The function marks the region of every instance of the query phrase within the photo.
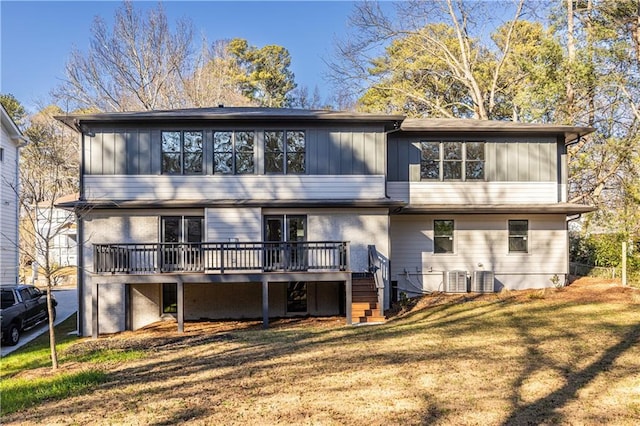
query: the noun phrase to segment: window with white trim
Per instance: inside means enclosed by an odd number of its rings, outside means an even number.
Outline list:
[[[528,220],[508,220],[508,249],[509,253],[528,253],[528,233],[529,227]]]
[[[434,253],[439,254],[450,253],[454,253],[454,220],[434,220]]]

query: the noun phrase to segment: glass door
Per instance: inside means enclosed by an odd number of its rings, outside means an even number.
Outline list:
[[[203,236],[203,217],[167,216],[161,218],[161,242],[164,243],[161,247],[161,253],[162,271],[197,271],[201,270],[202,266],[201,244]]]
[[[279,270],[283,269],[294,270],[302,270],[306,269],[306,259],[304,251],[304,244],[295,244],[298,242],[302,242],[306,241],[306,216],[298,215],[272,215],[264,217],[265,233],[265,270]]]

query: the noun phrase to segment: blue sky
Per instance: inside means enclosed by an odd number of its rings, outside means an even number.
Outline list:
[[[250,44],[260,47],[269,44],[278,44],[288,49],[292,58],[292,69],[299,85],[306,85],[311,93],[317,84],[324,97],[328,92],[327,83],[322,79],[328,70],[322,59],[329,59],[333,51],[333,40],[344,36],[348,28],[348,19],[353,7],[352,1],[264,1],[260,2],[240,1],[164,1],[163,5],[170,23],[184,17],[191,19],[197,36],[202,33],[210,41],[239,37],[247,39]],[[0,0],[1,30],[1,64],[0,93],[11,93],[33,113],[39,104],[48,103],[50,91],[64,78],[64,66],[73,46],[85,52],[89,42],[91,25],[96,14],[102,16],[108,23],[112,22],[114,11],[121,6],[121,1],[14,1]],[[156,1],[135,2],[136,8],[144,10],[158,6]]]

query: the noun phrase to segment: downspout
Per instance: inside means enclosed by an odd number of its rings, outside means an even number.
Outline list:
[[[565,286],[569,285],[569,276],[571,275],[570,264],[570,250],[569,231],[568,227],[570,222],[580,219],[582,216],[582,214],[574,214],[576,215],[566,217],[566,240],[567,248],[566,261],[567,275],[565,279]]]
[[[387,272],[386,270],[387,281],[389,284],[383,291],[383,300],[380,307],[380,312],[381,316],[384,316],[385,303],[389,300],[389,307],[390,309],[391,293],[391,265],[392,261],[391,238],[391,225],[390,212],[387,213],[387,244],[388,258],[386,266]],[[385,138],[384,173],[385,171],[384,194],[386,199],[390,199],[388,192],[388,148],[389,144],[388,135],[394,133],[401,131],[401,123],[396,121],[394,124],[394,129],[385,132]]]
[[[77,207],[75,209],[77,224],[77,242],[76,246],[77,256],[77,273],[78,305],[77,326],[78,336],[83,337],[85,305],[84,304],[84,286],[85,282],[84,277],[84,220],[81,208]],[[79,170],[79,200],[85,200],[84,191],[84,181],[83,177],[84,161],[84,134],[79,131],[79,138],[80,150],[79,155],[80,159]]]
[[[384,171],[385,181],[384,186],[384,190],[385,198],[388,199],[390,198],[387,191],[388,173],[387,174],[388,166],[388,135],[394,133],[401,131],[401,127],[400,123],[396,121],[394,124],[394,129],[385,132],[385,140]]]

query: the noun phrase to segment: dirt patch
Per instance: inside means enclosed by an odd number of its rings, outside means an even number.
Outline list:
[[[542,299],[559,302],[590,303],[607,303],[640,304],[640,289],[621,285],[619,280],[587,277],[581,277],[566,287],[522,290],[506,290],[496,293],[477,293],[451,294],[440,292],[435,292],[428,295],[407,300],[403,305],[397,304],[387,313],[387,318],[398,317],[424,309],[445,304],[454,304],[487,301],[497,301],[519,303],[527,303]]]
[[[640,289],[627,286],[623,287],[618,280],[586,277],[581,277],[565,287],[528,290],[509,290],[496,293],[483,293],[450,294],[439,292],[408,300],[404,306],[397,306],[386,312],[387,318],[399,317],[421,310],[445,304],[455,304],[497,300],[507,303],[527,303],[542,299],[559,302],[592,303],[611,303],[640,304]],[[187,347],[199,344],[233,339],[232,332],[243,330],[261,330],[263,325],[261,320],[246,320],[242,321],[187,321],[184,325],[184,333],[177,333],[177,321],[162,321],[154,323],[135,331],[129,331],[103,336],[96,340],[85,340],[79,344],[73,346],[68,350],[76,355],[92,350],[103,349],[133,349],[158,350],[167,347]],[[346,326],[344,317],[308,317],[271,319],[269,325],[271,329],[284,328],[288,329],[305,328],[335,329]]]

